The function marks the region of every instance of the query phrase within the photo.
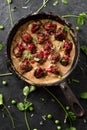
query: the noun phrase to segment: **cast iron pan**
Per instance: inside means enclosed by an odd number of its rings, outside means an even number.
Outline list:
[[[69,76],[76,66],[78,62],[80,46],[78,40],[77,41],[77,36],[74,31],[75,30],[71,28],[71,24],[67,23],[65,20],[61,19],[61,17],[54,15],[50,13],[39,13],[37,14],[28,15],[28,16],[22,18],[22,19],[17,22],[11,30],[8,36],[7,41],[7,51],[9,66],[21,79],[29,83],[39,87],[42,86],[40,87],[47,86],[52,86],[56,84],[56,85],[60,85],[60,87],[64,94],[68,102],[75,114],[79,117],[83,116],[84,114],[84,110],[83,108],[71,90],[68,85],[66,81],[66,78]],[[67,26],[73,31],[75,35],[74,39],[75,45],[75,57],[73,61],[73,63],[71,67],[67,73],[66,73],[64,77],[63,75],[63,78],[54,83],[48,84],[44,84],[42,85],[38,83],[39,84],[34,84],[33,82],[26,78],[17,71],[14,66],[12,62],[11,55],[11,44],[14,37],[14,36],[18,30],[20,26],[21,26],[27,22],[33,20],[38,20],[40,19],[49,19],[57,21],[62,24]]]

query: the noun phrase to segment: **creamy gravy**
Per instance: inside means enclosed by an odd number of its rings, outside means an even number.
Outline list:
[[[16,57],[14,53],[14,48],[16,48],[18,43],[21,42],[23,42],[23,44],[28,44],[26,43],[25,43],[21,37],[22,32],[28,32],[31,36],[33,38],[32,43],[33,41],[36,43],[34,43],[37,48],[37,50],[35,54],[31,54],[31,55],[35,55],[39,50],[44,50],[44,43],[39,44],[38,41],[38,40],[37,36],[39,31],[42,33],[45,32],[43,28],[41,27],[47,22],[49,22],[49,19],[43,19],[39,21],[42,23],[42,24],[40,28],[41,29],[39,29],[34,33],[31,32],[32,26],[33,21],[28,22],[20,27],[14,37],[12,42],[11,51],[11,58],[14,66],[17,71],[22,74],[25,78],[29,79],[29,83],[40,84],[47,84],[56,82],[61,79],[60,78],[61,76],[61,78],[68,72],[72,65],[74,57],[75,57],[75,47],[74,42],[72,36],[74,37],[74,35],[72,31],[67,27],[67,34],[66,38],[60,41],[61,40],[56,40],[54,35],[54,31],[52,34],[49,34],[49,39],[51,42],[53,46],[52,49],[57,52],[60,53],[60,57],[63,57],[61,56],[65,55],[65,51],[63,47],[64,42],[67,41],[72,42],[72,48],[69,54],[69,62],[67,65],[63,65],[60,63],[60,59],[58,62],[52,63],[51,64],[50,57],[51,54],[49,54],[48,58],[46,60],[43,64],[41,64],[38,62],[34,61],[34,63],[32,63],[32,69],[28,71],[26,71],[23,73],[21,72],[20,67],[20,66],[22,59],[21,57]],[[59,69],[59,72],[61,73],[58,74],[47,72],[46,76],[43,76],[39,78],[36,78],[34,74],[35,69],[39,66],[42,68],[48,68],[52,65],[57,65]],[[53,22],[51,23],[56,25],[56,30],[58,30],[60,28],[64,29],[64,26],[59,23],[55,21],[51,21]],[[30,59],[29,59],[30,61],[32,60]],[[24,51],[26,51],[25,49]],[[27,81],[28,83],[28,80]]]

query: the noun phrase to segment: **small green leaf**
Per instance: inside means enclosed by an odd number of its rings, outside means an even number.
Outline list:
[[[64,32],[68,32],[69,30],[70,29],[66,26],[64,26],[63,30]]]
[[[12,0],[7,0],[8,4],[11,4],[12,2]]]
[[[4,28],[4,26],[2,25],[0,25],[0,30],[3,30]]]
[[[87,46],[86,45],[82,45],[81,48],[81,49],[87,56]]]
[[[36,87],[32,85],[30,87],[29,85],[30,93],[36,90]]]
[[[26,85],[23,89],[23,94],[24,96],[28,96],[28,95],[30,91],[29,87],[27,86]]]
[[[39,60],[41,59],[34,57],[34,61],[39,62],[37,61],[41,61]]]
[[[27,110],[32,104],[32,103],[27,101],[27,102],[24,103],[24,110]]]
[[[57,0],[53,2],[53,6],[54,6],[58,5],[58,0]]]
[[[32,59],[31,55],[29,51],[26,51],[24,55],[24,57],[29,58],[27,59]]]
[[[21,102],[20,101],[17,105],[17,107],[20,111],[24,111],[25,109],[25,107],[23,103]]]
[[[69,127],[71,128],[66,128],[66,130],[76,130],[76,128],[74,127]]]
[[[3,96],[4,95],[0,94],[0,105],[3,105]]]
[[[76,83],[80,83],[80,81],[76,79],[71,79],[71,81]]]
[[[86,17],[87,19],[87,14],[83,12],[84,13],[80,13],[77,19],[77,23],[80,25],[84,25],[85,23]]]
[[[68,4],[68,1],[66,0],[60,0],[63,2],[61,3]]]
[[[87,92],[82,92],[81,94],[80,92],[80,97],[83,99],[87,99]]]
[[[0,42],[0,50],[4,49],[3,48],[3,46]]]
[[[32,40],[36,45],[37,41],[36,38],[33,38]]]

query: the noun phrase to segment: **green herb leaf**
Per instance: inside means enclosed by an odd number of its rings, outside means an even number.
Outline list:
[[[81,94],[80,92],[80,97],[83,99],[87,99],[87,92],[82,92]]]
[[[3,96],[4,95],[0,94],[0,105],[3,105]]]
[[[4,49],[3,48],[3,46],[0,42],[0,50]]]
[[[64,26],[63,30],[64,32],[68,32],[69,30],[70,29],[66,26]]]
[[[27,86],[26,85],[23,89],[23,94],[24,96],[28,96],[28,95],[30,91],[29,87]]]
[[[76,128],[74,127],[70,127],[70,128],[65,129],[67,130],[76,130]]]
[[[68,4],[68,1],[66,0],[60,0],[63,2],[61,3]]]
[[[76,83],[80,83],[80,81],[76,79],[71,79],[71,81]]]
[[[75,113],[74,113],[70,111],[68,113],[68,117],[73,121],[77,120],[76,119],[76,117]]]
[[[12,2],[12,0],[7,0],[8,4],[11,4]]]
[[[37,61],[41,61],[39,60],[41,59],[34,57],[34,61],[39,62]]]
[[[83,12],[84,13],[80,13],[78,17],[77,22],[78,24],[83,25],[84,24],[87,17],[87,14]]]
[[[56,0],[55,2],[54,0],[53,6],[54,6],[58,5],[58,0]]]
[[[33,38],[32,40],[36,45],[37,41],[36,38]]]
[[[17,105],[17,107],[20,111],[24,111],[25,109],[25,105],[21,102],[20,101]]]
[[[0,30],[3,30],[4,28],[4,26],[2,25],[0,25]]]
[[[29,58],[27,59],[32,59],[31,55],[29,51],[26,51],[24,55],[24,57]]]
[[[27,110],[32,104],[32,103],[27,101],[27,102],[24,103],[24,110]]]
[[[36,87],[32,85],[30,86],[29,87],[30,93],[36,90]]]
[[[81,48],[81,49],[87,56],[87,46],[86,45],[82,45]]]

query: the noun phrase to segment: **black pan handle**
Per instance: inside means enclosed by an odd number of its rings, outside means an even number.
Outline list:
[[[73,93],[69,86],[68,85],[66,81],[64,81],[64,82],[60,84],[60,87],[66,98],[68,102],[71,107],[72,111],[77,115],[75,116],[82,117],[84,115],[84,111],[85,112],[83,108],[79,102],[76,97]]]

